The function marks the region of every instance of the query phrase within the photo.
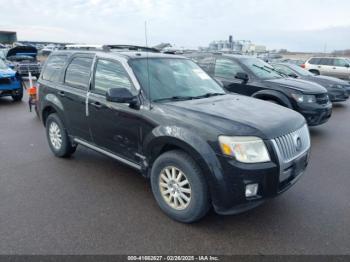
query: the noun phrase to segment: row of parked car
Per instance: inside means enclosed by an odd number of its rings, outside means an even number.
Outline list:
[[[49,57],[38,80],[39,90],[38,113],[45,127],[49,147],[56,157],[70,157],[79,145],[84,146],[113,158],[139,171],[144,177],[149,178],[153,194],[160,208],[169,216],[177,221],[188,223],[199,220],[213,207],[218,214],[236,214],[258,206],[267,199],[279,195],[294,185],[304,172],[308,164],[311,144],[308,126],[324,124],[332,115],[332,104],[330,97],[335,101],[345,101],[348,97],[349,85],[334,79],[325,79],[310,75],[306,76],[292,75],[276,64],[270,65],[254,57],[206,53],[195,53],[185,56],[162,54],[153,49],[141,47],[125,48],[110,46],[102,51],[87,51],[77,50],[55,51]]]

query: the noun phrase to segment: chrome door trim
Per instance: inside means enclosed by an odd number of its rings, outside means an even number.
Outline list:
[[[141,170],[141,165],[135,163],[121,157],[103,149],[78,138],[74,138],[74,141],[77,143],[87,147],[98,152],[110,157],[123,163],[138,170]]]

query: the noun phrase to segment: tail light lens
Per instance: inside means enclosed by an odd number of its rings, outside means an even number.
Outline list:
[[[301,67],[304,68],[305,68],[305,64],[302,64]]]

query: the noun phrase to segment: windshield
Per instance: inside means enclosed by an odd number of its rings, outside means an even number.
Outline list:
[[[148,59],[136,59],[129,62],[140,84],[149,99],[153,101],[157,101],[171,99],[190,99],[199,98],[200,96],[225,94],[225,92],[221,86],[210,77],[198,66],[190,60],[177,58],[152,58]]]
[[[3,70],[8,69],[8,68],[4,61],[0,59],[0,70]]]
[[[36,61],[36,58],[31,56],[23,55],[15,55],[17,56],[12,56],[8,57],[8,60],[16,62],[23,62],[27,61],[28,62],[32,62]]]
[[[312,76],[314,75],[310,72],[304,69],[297,65],[291,64],[287,66],[289,67],[296,72],[297,72],[297,74],[304,76]]]
[[[283,76],[278,72],[270,65],[259,59],[255,58],[244,58],[243,60],[242,58],[242,63],[249,68],[250,71],[257,77],[261,79],[265,79],[282,78]]]

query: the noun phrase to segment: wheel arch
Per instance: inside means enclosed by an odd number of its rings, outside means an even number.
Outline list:
[[[291,109],[293,108],[293,107],[286,95],[285,95],[281,92],[273,90],[262,90],[264,91],[260,91],[252,95],[252,97],[257,98],[263,100],[274,100],[278,102],[280,104]]]

